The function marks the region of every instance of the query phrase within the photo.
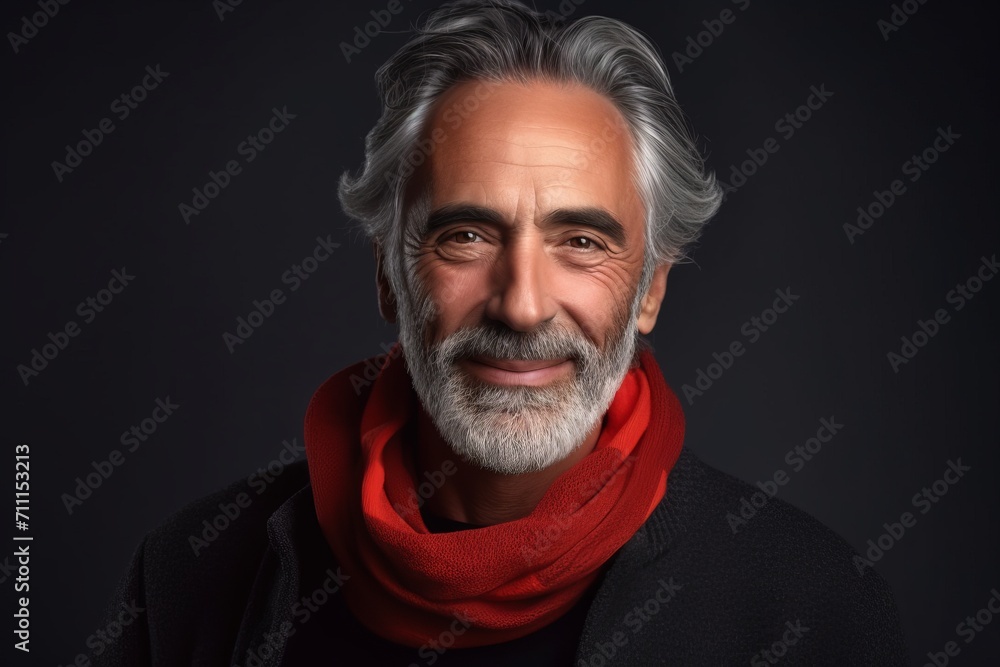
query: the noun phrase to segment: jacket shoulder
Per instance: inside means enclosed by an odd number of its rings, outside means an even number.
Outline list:
[[[267,482],[249,477],[186,505],[144,536],[108,607],[107,618],[115,618],[121,609],[131,610],[134,620],[96,664],[148,664],[152,655],[171,664],[219,664],[228,661],[247,603],[268,549],[268,519],[294,494],[309,491],[306,461],[291,462]]]
[[[179,551],[186,551],[198,559],[209,556],[218,543],[224,553],[244,541],[260,535],[263,526],[271,515],[292,495],[309,483],[306,461],[300,460],[285,466],[278,475],[270,476],[253,475],[233,482],[222,489],[190,502],[149,532],[145,538],[147,559],[161,553],[175,558]]]
[[[795,652],[788,647],[788,662],[795,664],[904,664],[906,653],[892,589],[872,567],[859,567],[858,554],[845,540],[819,520],[777,497],[782,487],[762,489],[707,465],[686,448],[668,477],[667,493],[636,538],[637,545],[623,560],[633,567],[623,566],[622,581],[631,580],[621,613],[672,586],[676,593],[658,622],[684,625],[686,629],[684,644],[689,648],[696,646],[723,661],[754,661],[755,654],[784,639],[798,642]],[[728,642],[719,642],[720,628],[724,628]]]
[[[847,541],[815,517],[778,497],[783,487],[776,484],[753,485],[706,464],[689,452],[684,467],[679,470],[675,496],[664,498],[667,505],[672,499],[677,507],[677,522],[672,526],[671,543],[674,555],[697,549],[697,543],[715,547],[714,557],[705,564],[717,567],[721,563],[730,568],[732,584],[767,590],[770,595],[790,598],[822,594],[828,603],[843,600],[852,604],[861,603],[872,596],[892,601],[891,589],[871,566],[863,566],[860,557]]]

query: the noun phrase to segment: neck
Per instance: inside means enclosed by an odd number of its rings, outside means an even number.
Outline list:
[[[599,438],[603,420],[598,421],[582,443],[566,458],[542,470],[518,475],[507,475],[487,470],[461,460],[442,437],[425,411],[420,408],[418,419],[418,438],[416,462],[418,487],[426,479],[444,479],[443,483],[425,500],[427,509],[436,515],[456,521],[482,526],[492,525],[522,518],[531,513],[554,480],[592,452]]]

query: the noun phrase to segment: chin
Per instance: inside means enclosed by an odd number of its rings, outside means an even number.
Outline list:
[[[535,424],[544,424],[551,428],[511,429],[511,421],[522,421],[516,416],[495,414],[478,420],[476,425],[453,425],[444,436],[452,450],[464,461],[485,470],[506,475],[517,475],[540,471],[558,463],[569,457],[586,437],[586,433],[580,434],[569,424],[549,419],[542,415],[534,415],[531,421]]]

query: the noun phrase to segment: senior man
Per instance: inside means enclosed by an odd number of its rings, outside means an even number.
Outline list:
[[[201,554],[193,558],[188,539],[217,508],[240,506],[241,483],[195,504],[146,537],[118,594],[147,610],[108,653],[128,664],[612,665],[679,664],[898,664],[906,658],[891,590],[872,568],[859,577],[848,545],[819,522],[775,498],[758,511],[753,527],[734,536],[725,517],[756,489],[707,466],[683,447],[684,413],[641,335],[653,331],[671,271],[720,205],[720,190],[687,131],[657,50],[634,29],[616,20],[589,16],[568,25],[512,2],[459,2],[437,10],[377,74],[384,112],[367,139],[364,167],[340,180],[340,201],[374,241],[380,313],[399,328],[399,341],[387,355],[359,362],[330,377],[313,396],[305,420],[306,465],[291,466]]]

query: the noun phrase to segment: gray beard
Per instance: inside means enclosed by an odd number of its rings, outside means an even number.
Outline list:
[[[441,436],[462,460],[487,470],[506,475],[515,475],[544,469],[566,458],[578,448],[605,414],[630,367],[636,362],[638,334],[637,317],[642,295],[638,288],[630,308],[616,312],[614,332],[601,351],[582,334],[548,322],[525,334],[495,322],[459,329],[438,344],[425,345],[427,324],[435,312],[430,300],[419,296],[416,312],[410,306],[408,295],[399,300],[400,341],[414,389]],[[570,358],[574,363],[573,377],[543,386],[502,386],[483,382],[468,374],[457,362],[475,356],[524,360]]]

